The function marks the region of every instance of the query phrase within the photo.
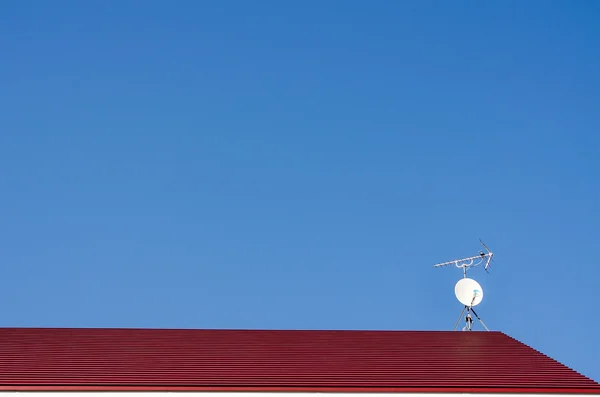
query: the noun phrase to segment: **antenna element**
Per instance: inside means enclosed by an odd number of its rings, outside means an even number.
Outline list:
[[[482,245],[486,252],[480,250],[478,255],[466,258],[439,263],[434,265],[435,268],[448,266],[454,264],[458,268],[462,268],[464,278],[466,278],[467,269],[480,265],[485,261],[484,269],[487,272],[493,257],[493,254],[484,243],[480,240]]]

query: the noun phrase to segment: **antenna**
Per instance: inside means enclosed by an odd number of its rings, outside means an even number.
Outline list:
[[[488,269],[492,260],[493,254],[480,238],[480,241],[482,245],[486,252],[480,250],[478,255],[466,258],[449,261],[433,265],[435,268],[448,266],[453,264],[458,268],[462,268],[464,277],[466,279],[467,269],[477,266],[481,264],[485,261],[484,269],[487,272]]]
[[[455,331],[465,311],[468,313],[465,318],[466,324],[462,331],[471,331],[473,323],[471,313],[473,313],[485,329],[490,331],[475,311],[473,307],[481,303],[483,296],[483,290],[480,284],[476,281],[467,277],[467,270],[471,268],[485,263],[484,270],[487,272],[492,260],[493,254],[484,242],[480,238],[480,241],[485,251],[480,250],[478,255],[436,264],[433,266],[436,268],[453,265],[463,270],[463,278],[459,280],[455,286],[455,294],[457,299],[464,306],[454,329]]]

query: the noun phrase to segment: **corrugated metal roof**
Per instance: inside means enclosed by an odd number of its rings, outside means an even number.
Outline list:
[[[212,390],[417,391],[475,391],[600,393],[600,385],[550,358],[500,332],[354,331],[232,330],[73,329],[0,328],[0,389],[75,389]]]

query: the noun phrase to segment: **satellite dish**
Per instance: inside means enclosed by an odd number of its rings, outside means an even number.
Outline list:
[[[464,305],[468,307],[473,307],[478,305],[482,301],[483,295],[483,290],[479,283],[472,279],[468,278],[464,278],[459,280],[455,286],[455,294],[459,302]]]

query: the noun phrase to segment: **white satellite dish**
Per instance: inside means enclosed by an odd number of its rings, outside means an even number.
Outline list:
[[[467,278],[463,278],[459,280],[455,286],[455,294],[457,298],[460,303],[467,307],[473,307],[478,305],[482,301],[483,295],[483,290],[479,283],[473,279]]]

